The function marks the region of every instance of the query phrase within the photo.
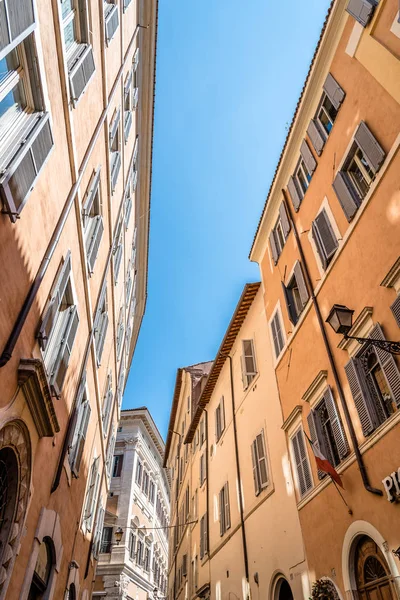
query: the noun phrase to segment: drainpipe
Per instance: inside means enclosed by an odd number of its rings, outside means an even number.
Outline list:
[[[208,410],[205,408],[202,409],[205,414],[205,422],[206,444],[206,500],[206,504],[207,518],[206,522],[207,532],[207,548],[209,571],[209,576],[210,588],[211,586],[211,571],[210,548],[210,538],[209,521],[210,517],[209,504],[210,506],[209,497],[210,488],[209,483],[209,444],[208,421]]]
[[[179,436],[178,450],[177,455],[178,466],[177,473],[177,485],[175,505],[176,517],[175,522],[176,522],[175,526],[179,532],[178,519],[179,519],[178,504],[180,487],[180,460],[181,438],[182,438],[181,434],[176,431],[171,431]],[[177,558],[176,547],[174,547],[174,600],[176,600],[176,589],[177,567]],[[176,528],[174,531],[174,543],[175,541],[175,535]]]
[[[288,200],[286,191],[282,188],[282,192],[287,213],[289,216],[301,259],[308,289],[313,303],[327,354],[334,378],[350,435],[359,469],[361,474],[363,484],[366,490],[374,495],[382,496],[383,492],[379,489],[375,488],[370,485],[366,468],[359,448],[357,439],[338,373],[333,354],[329,343],[324,324],[317,299],[315,296],[309,271],[298,232],[292,214],[290,204]]]
[[[243,500],[241,482],[240,460],[239,459],[238,443],[237,426],[235,408],[234,386],[233,379],[233,367],[232,358],[229,354],[225,356],[229,359],[230,367],[230,375],[231,397],[232,404],[233,426],[234,435],[235,455],[236,467],[239,492],[239,507],[241,527],[243,552],[245,575],[248,587],[248,591],[250,591],[249,576],[249,570],[248,555],[246,534],[245,530],[244,513]]]

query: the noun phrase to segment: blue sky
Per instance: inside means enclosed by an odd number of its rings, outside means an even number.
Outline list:
[[[280,2],[269,0],[211,0],[206,3],[195,0],[160,0],[158,40],[148,296],[147,307],[125,393],[123,408],[146,405],[150,410],[163,436],[166,434],[177,368],[214,358],[245,282],[259,280],[258,266],[248,260],[249,250],[286,135],[328,7],[330,0],[284,0]]]

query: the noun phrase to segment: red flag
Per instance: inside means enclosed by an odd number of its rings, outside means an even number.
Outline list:
[[[321,452],[316,446],[316,444],[311,441],[306,434],[307,439],[309,442],[316,460],[317,465],[318,469],[330,475],[333,481],[335,481],[338,485],[344,489],[340,475],[337,472],[334,467],[329,461]]]

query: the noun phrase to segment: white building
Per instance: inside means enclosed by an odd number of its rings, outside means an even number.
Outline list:
[[[166,597],[168,556],[168,529],[170,505],[170,485],[162,465],[165,446],[162,438],[147,408],[146,407],[122,411],[116,441],[109,496],[107,502],[102,539],[93,598],[99,597],[109,599],[146,600],[150,598],[161,598]],[[123,532],[121,541],[117,543],[115,532],[120,528]]]

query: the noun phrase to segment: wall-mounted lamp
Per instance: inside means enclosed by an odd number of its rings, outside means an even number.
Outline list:
[[[400,342],[397,342],[372,338],[366,338],[350,336],[348,334],[352,326],[352,321],[354,310],[352,310],[343,305],[338,304],[334,304],[326,320],[327,323],[332,327],[335,332],[343,335],[345,339],[350,339],[355,340],[360,344],[368,344],[379,348],[391,354],[400,354]]]
[[[119,545],[122,539],[123,533],[123,529],[120,527],[118,527],[115,531],[114,533],[116,544]]]

